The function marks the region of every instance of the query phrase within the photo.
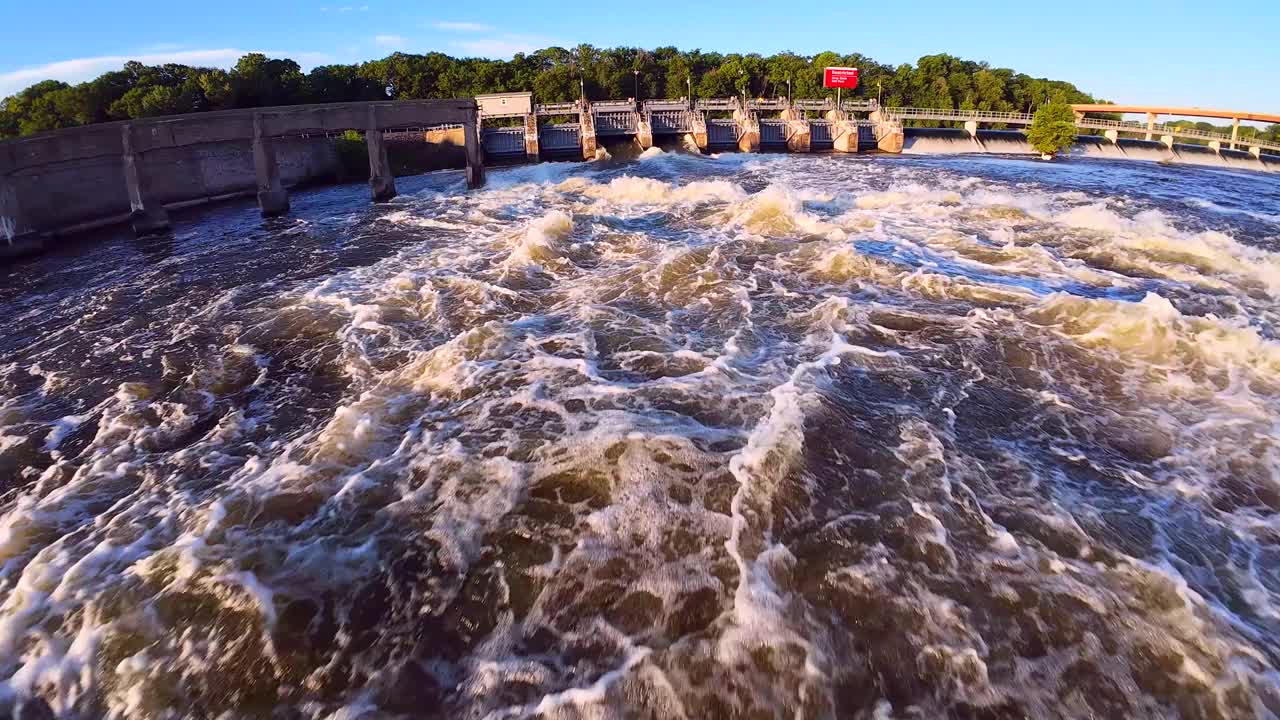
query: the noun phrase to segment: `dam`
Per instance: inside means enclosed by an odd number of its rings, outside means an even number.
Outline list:
[[[633,143],[642,150],[674,141],[693,153],[743,152],[842,153],[967,153],[1024,154],[1033,152],[1016,129],[1031,125],[1030,113],[924,108],[880,107],[876,100],[853,101],[726,98],[630,100],[533,104],[531,92],[480,95],[476,99],[387,101],[265,108],[204,113],[79,127],[0,143],[0,253],[13,254],[40,247],[42,239],[127,221],[140,236],[169,229],[168,211],[238,197],[255,196],[264,218],[289,212],[289,189],[341,176],[332,141],[344,131],[357,131],[367,147],[371,201],[384,203],[397,195],[387,137],[449,128],[459,131],[467,187],[483,185],[486,166],[568,159],[595,160],[608,143]],[[1230,136],[1174,125],[1158,125],[1151,111],[1146,124],[1091,117],[1102,108],[1136,109],[1128,106],[1078,106],[1075,123],[1082,132],[1102,132],[1101,137],[1083,136],[1074,151],[1087,156],[1221,165],[1235,169],[1274,171],[1280,166],[1280,143],[1238,137],[1238,119],[1271,116],[1223,111],[1202,111],[1237,120]],[[920,122],[960,125],[962,130],[911,127]],[[1179,144],[1179,137],[1204,145]]]

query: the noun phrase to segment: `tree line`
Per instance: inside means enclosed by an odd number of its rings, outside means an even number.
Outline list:
[[[100,122],[217,110],[345,101],[466,97],[491,92],[532,91],[538,102],[563,102],[579,98],[600,99],[750,96],[810,98],[832,97],[835,91],[822,88],[822,68],[829,66],[858,66],[861,78],[854,97],[877,98],[886,105],[1030,112],[1052,100],[1069,103],[1095,102],[1094,98],[1067,82],[1038,78],[945,54],[924,56],[914,64],[884,65],[862,55],[825,52],[807,56],[786,52],[770,55],[684,51],[674,48],[600,48],[584,44],[571,49],[553,47],[503,60],[452,57],[441,53],[414,54],[398,53],[369,62],[318,66],[305,74],[296,61],[254,53],[245,55],[229,70],[172,64],[150,66],[134,61],[89,81],[73,85],[53,80],[42,81],[0,101],[0,139]]]

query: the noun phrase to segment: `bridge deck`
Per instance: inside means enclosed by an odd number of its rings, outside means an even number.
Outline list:
[[[1178,116],[1183,117],[1201,117],[1225,119],[1233,119],[1273,123],[1280,123],[1280,115],[1274,114],[1214,109],[1178,107],[1093,104],[1076,104],[1071,106],[1074,112],[1135,113]]]

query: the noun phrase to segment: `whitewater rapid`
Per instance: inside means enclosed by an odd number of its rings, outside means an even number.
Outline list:
[[[292,217],[262,222],[249,207],[214,208],[183,219],[169,239],[100,238],[0,270],[0,709],[65,717],[592,718],[1276,717],[1280,708],[1280,189],[1269,177],[1114,161],[727,155],[707,157],[651,150],[636,158],[491,170],[488,189],[467,193],[455,173],[399,180],[407,195],[371,208],[357,186],[297,194]]]

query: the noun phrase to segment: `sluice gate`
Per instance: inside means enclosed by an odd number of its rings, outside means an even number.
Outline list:
[[[483,149],[488,162],[502,163],[573,157],[595,158],[598,143],[632,140],[643,150],[660,141],[683,140],[683,146],[705,152],[725,151],[852,152],[880,149],[892,151],[901,145],[881,140],[901,135],[901,122],[888,115],[879,116],[876,102],[851,101],[838,104],[830,100],[743,99],[739,98],[669,99],[533,104],[529,93],[511,93],[477,98],[481,115]]]

